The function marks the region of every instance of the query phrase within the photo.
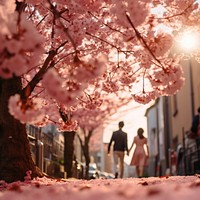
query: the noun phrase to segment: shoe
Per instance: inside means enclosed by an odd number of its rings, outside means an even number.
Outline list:
[[[116,172],[115,175],[115,179],[118,178],[118,172]]]

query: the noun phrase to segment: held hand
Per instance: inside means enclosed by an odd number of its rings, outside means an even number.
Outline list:
[[[129,149],[127,152],[127,156],[129,156]]]

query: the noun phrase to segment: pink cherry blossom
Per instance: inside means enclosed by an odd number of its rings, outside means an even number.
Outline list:
[[[73,70],[73,74],[72,74],[74,79],[78,80],[81,82],[87,82],[100,76],[105,72],[106,68],[106,58],[105,56],[100,54],[97,58],[94,59],[90,57],[85,58],[85,61],[81,61],[81,60],[74,61],[75,68]]]
[[[178,91],[179,90],[180,90],[184,83],[183,71],[178,62],[179,61],[175,61],[172,59],[170,65],[164,68],[165,69],[155,67],[154,72],[152,75],[150,73],[148,77],[151,83],[153,88],[157,89],[158,93],[162,94],[163,95],[172,95]]]
[[[45,75],[43,79],[43,85],[47,86],[46,87],[46,89],[50,95],[56,99],[57,99],[58,102],[63,103],[69,106],[71,106],[75,104],[76,102],[76,98],[79,93],[81,90],[80,91],[81,86],[80,86],[75,83],[73,84],[75,85],[69,83],[69,85],[66,83],[65,87],[61,86],[63,85],[62,79],[58,76],[57,72],[53,69],[50,69]],[[73,83],[72,81],[71,83]]]
[[[70,131],[68,132],[72,131],[76,131],[78,127],[78,124],[76,120],[68,120],[67,122],[63,122],[60,118],[60,123],[57,124],[57,129],[59,132]]]
[[[75,0],[71,1],[59,0],[52,1],[42,0],[27,0],[23,13],[16,10],[15,0],[6,0],[0,2],[0,56],[0,77],[9,81],[13,76],[21,77],[23,86],[21,91],[28,101],[23,102],[18,95],[11,97],[9,103],[9,112],[23,123],[33,123],[41,126],[47,123],[53,123],[58,124],[60,130],[78,128],[72,117],[71,125],[58,123],[60,117],[58,109],[61,107],[69,109],[73,108],[77,109],[96,110],[109,113],[121,105],[133,99],[138,102],[144,104],[162,95],[172,95],[181,89],[184,83],[184,74],[178,58],[174,58],[172,50],[175,35],[187,26],[187,28],[194,27],[199,32],[199,5],[195,0],[179,1],[163,1],[141,0],[137,1],[129,0],[120,1],[116,0],[92,0]],[[161,16],[157,14],[152,14],[151,9],[157,6],[165,8]],[[140,92],[135,94],[135,85],[140,80],[143,84]],[[197,51],[193,56],[199,61]],[[44,99],[43,103],[38,103],[38,99]],[[23,4],[24,1],[17,1]]]
[[[173,44],[173,39],[171,34],[163,32],[164,31],[161,31],[161,30],[156,33],[155,34],[154,38],[150,39],[149,42],[149,46],[152,51],[156,57],[158,57],[162,56],[169,51],[170,47],[171,48]]]
[[[125,85],[128,85],[132,83],[136,80],[136,78],[133,74],[129,74],[126,72],[125,71],[120,79],[120,82]]]
[[[43,119],[40,120],[42,121],[39,121],[33,124],[34,126],[39,127],[43,127],[48,124],[49,120],[49,116],[47,115],[46,114],[43,118]]]
[[[108,81],[103,84],[103,88],[102,89],[107,92],[110,93],[117,92],[119,88],[116,82],[113,82],[108,80]]]
[[[146,104],[152,101],[153,99],[154,101],[157,96],[158,95],[154,92],[156,91],[152,91],[150,92],[145,92],[137,93],[132,95],[135,101],[141,104]]]
[[[20,46],[23,45],[16,40],[10,40],[10,41],[6,43],[6,47],[9,52],[12,53],[16,53],[14,54],[18,53],[19,53],[19,52],[22,47]]]
[[[40,108],[42,107],[42,100],[38,98],[30,99],[29,99],[25,102],[24,102],[20,99],[20,95],[16,94],[15,95],[10,97],[8,106],[9,110],[9,111],[16,119],[20,119],[22,123],[27,123],[27,122],[31,123],[35,123],[39,122],[43,119],[44,115],[44,114]]]

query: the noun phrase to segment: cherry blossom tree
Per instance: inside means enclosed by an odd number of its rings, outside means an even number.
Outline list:
[[[67,173],[67,178],[72,177],[73,173],[73,162],[75,157],[74,154],[74,140],[75,134],[78,138],[83,154],[85,162],[85,169],[84,178],[86,179],[90,178],[88,176],[90,160],[90,151],[91,140],[96,138],[95,145],[96,146],[100,145],[101,139],[102,134],[103,134],[102,130],[103,126],[108,119],[110,115],[111,115],[117,111],[117,107],[115,106],[116,102],[119,107],[127,104],[130,100],[126,98],[119,98],[118,101],[116,99],[115,103],[111,101],[111,97],[104,97],[104,106],[98,109],[82,108],[80,108],[73,112],[74,117],[73,117],[77,122],[79,126],[79,128],[76,132],[74,131],[65,131],[63,132],[65,140],[65,152],[64,150],[65,169]],[[61,115],[63,119],[63,121],[65,121],[66,117],[65,113],[61,113]]]
[[[77,121],[80,127],[76,134],[79,140],[83,154],[85,162],[85,178],[87,179],[89,178],[88,174],[89,170],[90,158],[90,145],[92,137],[93,137],[98,134],[98,135],[102,135],[103,133],[99,130],[103,125],[106,120],[111,113],[112,112],[108,113],[108,110],[111,111],[110,109],[100,110],[102,109],[89,110],[91,109],[81,108],[83,109],[79,109],[74,113],[74,117]],[[96,145],[98,145],[100,141],[96,141]]]
[[[26,123],[38,126],[42,126],[48,123],[54,123],[60,131],[75,131],[78,126],[75,116],[75,112],[80,109],[87,109],[94,113],[98,110],[103,108],[105,97],[110,95],[114,106],[118,106],[114,100],[123,97],[144,104],[162,95],[171,95],[179,91],[184,83],[184,75],[180,63],[181,55],[171,54],[170,50],[173,46],[175,36],[186,27],[199,29],[199,10],[197,1],[193,0],[182,1],[178,0],[125,0],[121,1],[115,0],[0,0],[0,7],[0,93],[0,179],[10,182],[17,180],[23,180],[26,172],[30,170],[32,178],[42,175],[33,162],[31,157],[29,145],[25,128]],[[162,7],[162,14],[152,11]],[[64,113],[65,119],[60,115]],[[198,53],[194,54],[198,59]]]

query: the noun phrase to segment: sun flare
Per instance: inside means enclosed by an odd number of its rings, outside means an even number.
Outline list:
[[[200,33],[190,31],[186,31],[184,32],[179,36],[178,40],[180,48],[186,52],[192,52],[196,50],[198,49],[196,48],[199,48],[200,41],[199,37],[200,39]]]

